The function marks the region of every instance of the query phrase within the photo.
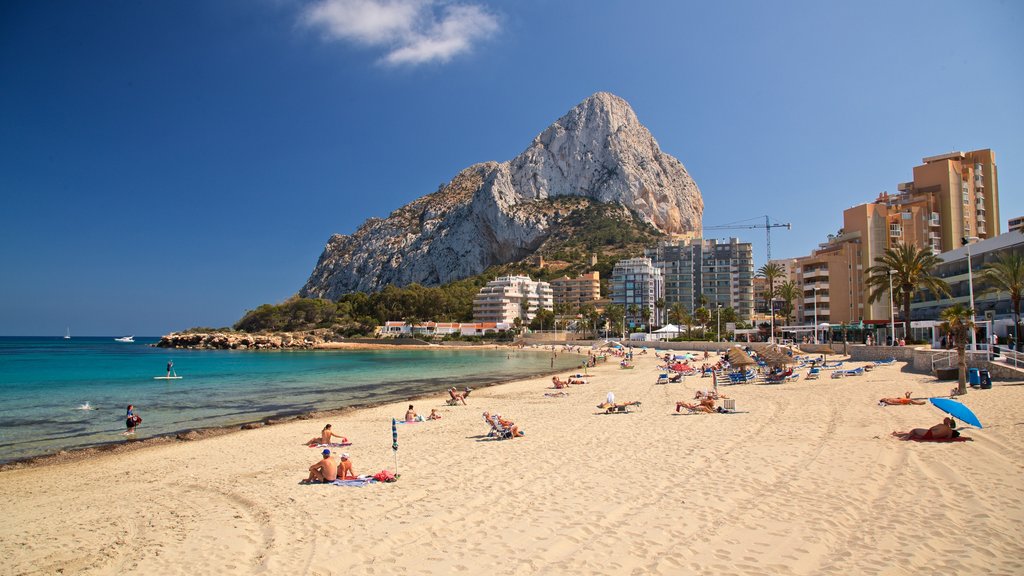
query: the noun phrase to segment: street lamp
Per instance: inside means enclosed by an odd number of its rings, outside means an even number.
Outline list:
[[[893,296],[892,281],[892,276],[895,271],[891,269],[888,270],[889,286],[890,313],[891,321],[892,343],[894,345],[896,341],[895,335],[896,335],[895,329]]]
[[[814,343],[818,345],[818,326],[817,305],[817,301],[816,286],[812,287],[814,304]]]
[[[720,319],[722,304],[717,302],[717,327],[716,332],[717,338],[720,343],[721,339],[720,328],[721,326],[721,317]]]
[[[971,258],[971,242],[976,241],[977,237],[964,237],[962,240],[962,244],[966,246],[967,250],[968,277],[969,283],[969,305],[972,315],[972,322],[973,324],[975,313],[974,306],[973,276]],[[976,330],[973,326],[971,329],[971,347],[972,351],[977,351]]]

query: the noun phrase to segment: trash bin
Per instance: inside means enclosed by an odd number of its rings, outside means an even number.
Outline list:
[[[992,383],[990,374],[989,370],[980,370],[980,385],[981,389],[992,389]]]
[[[980,376],[978,368],[968,368],[968,381],[969,385],[974,386],[980,386]]]

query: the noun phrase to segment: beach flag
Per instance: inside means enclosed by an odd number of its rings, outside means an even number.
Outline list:
[[[717,396],[717,374],[712,369],[713,387],[713,388]]]
[[[395,474],[398,475],[398,466],[397,453],[398,449],[397,434],[397,420],[392,417],[392,436],[393,442],[392,447],[394,455],[395,461]]]

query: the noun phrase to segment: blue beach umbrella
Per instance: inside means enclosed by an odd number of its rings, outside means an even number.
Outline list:
[[[965,405],[955,400],[944,398],[930,398],[929,401],[936,407],[962,422],[979,429],[983,427],[976,415]]]

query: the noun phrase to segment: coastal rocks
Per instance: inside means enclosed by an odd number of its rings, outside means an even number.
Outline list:
[[[227,332],[215,332],[211,333],[193,332],[172,333],[162,337],[156,346],[163,348],[222,349],[245,350],[313,349],[321,348],[331,335],[328,331],[312,331],[314,332],[259,334],[254,334]]]
[[[530,256],[558,227],[561,216],[547,200],[564,196],[584,197],[596,201],[621,205],[665,233],[700,232],[704,201],[696,184],[678,160],[662,151],[650,132],[641,124],[627,102],[612,94],[598,93],[586,99],[536,137],[525,151],[508,163],[486,162],[464,169],[450,183],[390,214],[387,219],[371,218],[351,235],[332,235],[306,285],[300,290],[300,296],[335,299],[351,291],[376,291],[390,284],[401,286],[410,284],[439,285],[477,274],[492,265],[518,261]]]

